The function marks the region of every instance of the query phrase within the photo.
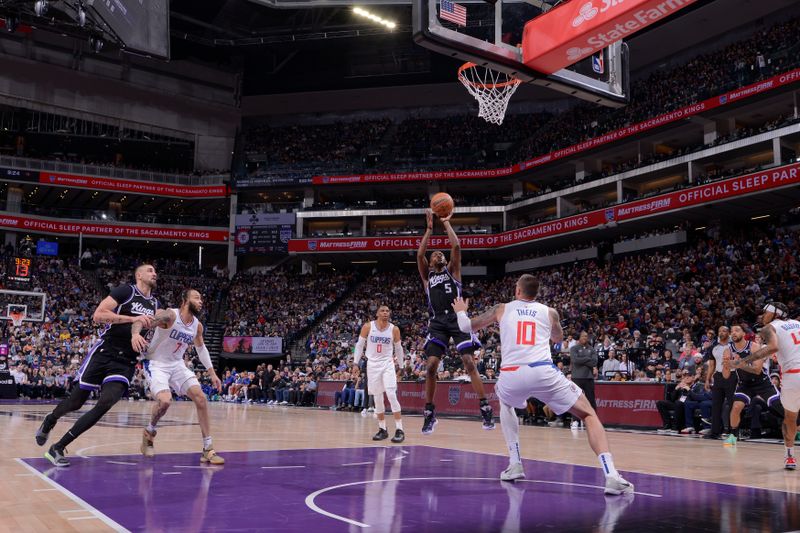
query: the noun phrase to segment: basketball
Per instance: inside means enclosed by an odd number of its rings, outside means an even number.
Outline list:
[[[430,206],[431,210],[440,218],[444,218],[448,216],[453,212],[454,206],[454,202],[452,198],[448,193],[440,192],[434,195],[431,199]]]

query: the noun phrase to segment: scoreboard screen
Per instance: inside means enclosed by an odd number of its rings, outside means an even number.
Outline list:
[[[9,280],[25,284],[29,283],[31,278],[33,267],[31,258],[21,257],[13,257],[10,270]]]

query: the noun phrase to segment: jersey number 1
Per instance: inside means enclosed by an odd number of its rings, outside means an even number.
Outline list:
[[[517,330],[516,341],[517,345],[528,345],[532,346],[535,345],[536,327],[536,322],[525,321],[523,322],[517,322]]]

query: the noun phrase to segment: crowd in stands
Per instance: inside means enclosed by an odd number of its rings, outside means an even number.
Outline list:
[[[317,164],[313,170],[314,175],[338,172],[433,170],[467,168],[479,168],[484,164],[493,167],[518,162],[551,152],[662,114],[799,66],[800,19],[790,19],[721,49],[693,58],[685,64],[656,70],[648,76],[633,82],[631,104],[619,109],[602,108],[588,104],[579,104],[563,112],[551,114],[509,114],[503,127],[497,128],[473,116],[455,116],[440,118],[410,118],[400,121],[377,165],[365,166],[355,157],[342,171],[338,164],[326,169]],[[276,150],[285,149],[284,163],[299,169],[309,160],[318,163],[332,150],[330,144],[321,143],[312,148],[305,140],[319,129],[321,136],[331,138],[334,145],[346,143],[349,133],[357,139],[364,137],[355,123],[340,123],[329,126],[297,126],[292,130],[276,129]],[[789,120],[781,117],[759,126],[744,127],[718,138],[708,145],[680,147],[608,166],[600,172],[583,177],[584,182],[709,147],[788,124]],[[531,195],[542,194],[576,184],[573,177],[561,183],[542,183]],[[497,145],[503,146],[499,159],[490,157]],[[250,147],[256,152],[265,150],[257,142]],[[298,143],[304,146],[300,151],[290,148]]]

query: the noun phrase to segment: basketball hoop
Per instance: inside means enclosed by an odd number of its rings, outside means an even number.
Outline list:
[[[479,102],[479,116],[488,122],[499,125],[503,122],[509,100],[518,87],[521,81],[502,72],[468,62],[461,66],[458,71],[458,79],[467,89],[470,94]]]
[[[20,327],[25,317],[25,311],[9,311],[9,317],[12,323],[16,327]]]

